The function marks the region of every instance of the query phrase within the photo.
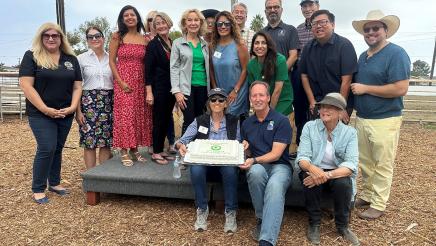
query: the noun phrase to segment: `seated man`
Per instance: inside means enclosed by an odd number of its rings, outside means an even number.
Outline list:
[[[327,190],[331,192],[334,200],[334,211],[336,228],[338,232],[344,239],[349,241],[354,245],[359,245],[359,241],[355,234],[348,228],[350,207],[353,194],[353,179],[357,173],[358,163],[358,152],[357,135],[355,129],[342,123],[340,116],[346,108],[346,101],[342,95],[338,93],[329,93],[318,103],[320,118],[309,122],[305,124],[301,137],[296,161],[299,165],[301,169],[299,176],[303,184],[303,190],[305,197],[307,211],[309,215],[309,225],[307,237],[310,242],[314,244],[320,244],[320,233],[319,229],[321,220],[320,200],[322,191]]]
[[[244,147],[247,151],[248,158],[240,168],[248,170],[247,175],[247,181],[254,208],[257,221],[257,225],[253,232],[253,237],[261,245],[275,245],[278,237],[283,216],[285,197],[286,192],[291,182],[292,170],[289,161],[288,145],[291,143],[292,131],[288,118],[270,108],[269,104],[270,100],[269,86],[266,82],[256,81],[250,85],[250,101],[253,107],[255,114],[245,120],[241,128],[241,136],[243,140]]]

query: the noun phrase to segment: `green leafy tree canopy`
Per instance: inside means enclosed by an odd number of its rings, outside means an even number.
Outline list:
[[[264,21],[265,21],[263,16],[259,14],[258,14],[253,17],[253,18],[250,25],[250,29],[254,31],[255,32],[257,32],[263,29],[264,27]]]
[[[80,24],[78,28],[77,28],[72,32],[68,32],[67,35],[68,40],[72,46],[76,54],[77,55],[82,53],[87,50],[87,43],[85,35],[85,31],[91,26],[95,26],[99,27],[103,34],[105,38],[105,44],[104,46],[107,51],[110,39],[110,38],[113,31],[110,27],[109,22],[106,17],[97,17],[90,21],[85,21],[84,23]]]
[[[413,69],[411,73],[412,76],[417,77],[428,78],[430,71],[430,67],[428,63],[424,61],[420,60],[415,60],[417,61],[413,62]]]

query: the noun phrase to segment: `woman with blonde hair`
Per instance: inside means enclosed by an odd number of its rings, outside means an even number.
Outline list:
[[[247,48],[243,42],[241,37],[239,28],[232,14],[227,11],[223,11],[216,14],[212,39],[210,43],[211,47],[210,48],[212,56],[211,71],[211,81],[212,87],[218,87],[224,89],[228,96],[227,98],[229,105],[227,112],[235,116],[244,118],[248,112],[248,99],[247,66],[249,60],[249,56]]]
[[[191,122],[198,116],[203,115],[205,104],[207,100],[207,93],[210,87],[209,68],[209,50],[206,41],[200,37],[205,33],[206,27],[205,18],[198,9],[189,9],[184,12],[181,19],[180,26],[183,36],[173,41],[170,61],[171,83],[172,88],[171,91],[175,96],[177,104],[183,112],[184,120],[182,128],[183,133]]]
[[[156,31],[153,25],[153,20],[156,15],[158,12],[154,10],[153,10],[149,12],[148,13],[144,22],[144,27],[146,32],[146,36],[151,40],[156,36]]]
[[[153,152],[151,158],[154,162],[161,165],[168,164],[168,160],[174,160],[174,157],[163,151],[165,138],[170,120],[172,120],[172,112],[175,103],[175,99],[171,92],[170,65],[170,58],[172,42],[169,36],[169,32],[173,24],[169,16],[162,12],[157,12],[152,22],[153,29],[156,31],[156,36],[150,42],[147,47],[147,54],[145,60],[145,69],[147,72],[145,76],[145,82],[147,89],[152,97],[153,109]]]
[[[48,190],[62,196],[66,195],[70,192],[60,185],[61,174],[62,151],[71,126],[74,114],[79,104],[82,87],[82,78],[79,64],[72,49],[69,44],[66,36],[58,25],[51,23],[45,23],[38,30],[34,38],[31,50],[26,51],[22,60],[19,72],[19,83],[26,97],[26,112],[28,116],[29,124],[37,143],[37,149],[33,164],[33,177],[32,184],[33,200],[40,205],[50,202],[44,192],[48,184]]]

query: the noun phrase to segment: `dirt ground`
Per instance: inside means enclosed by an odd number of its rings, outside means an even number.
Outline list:
[[[86,206],[81,186],[80,172],[84,170],[82,158],[82,150],[78,145],[78,137],[77,124],[72,129],[64,150],[62,169],[63,185],[71,189],[72,194],[66,197],[60,197],[49,193],[50,204],[46,205],[37,205],[31,199],[32,164],[35,151],[35,141],[26,120],[21,121],[15,117],[8,117],[0,126],[0,159],[0,237],[1,245],[161,245],[256,245],[249,235],[255,223],[253,209],[248,205],[242,205],[238,212],[238,231],[233,236],[222,233],[224,220],[223,215],[212,211],[209,220],[208,232],[198,233],[193,231],[195,212],[193,201],[172,199],[164,199],[106,194],[102,198],[102,202],[97,206]],[[424,127],[418,124],[407,124],[402,128],[390,201],[385,215],[376,221],[367,221],[359,219],[353,210],[351,228],[359,237],[363,245],[436,245],[436,199],[435,185],[436,177],[436,129],[429,127]],[[278,245],[308,245],[305,235],[307,224],[307,215],[302,208],[286,208]],[[334,232],[334,221],[325,216],[321,229],[322,245],[348,245]]]

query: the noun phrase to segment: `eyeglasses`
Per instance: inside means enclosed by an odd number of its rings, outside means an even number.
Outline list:
[[[383,28],[383,26],[379,26],[375,25],[377,26],[368,27],[364,27],[363,29],[364,33],[369,33],[372,28],[373,32],[378,32],[380,28]]]
[[[148,17],[147,22],[152,22],[153,20],[153,18],[149,18]]]
[[[324,20],[320,20],[311,22],[311,27],[314,28],[318,27],[318,25],[322,27],[325,27],[330,21],[326,19],[322,19]]]
[[[227,21],[223,22],[225,21],[220,21],[222,22],[217,22],[215,23],[216,27],[227,27],[225,28],[231,27],[231,22]]]
[[[211,98],[210,97],[210,102],[214,103],[219,102],[220,103],[224,103],[226,100],[224,98],[220,98],[215,97]]]
[[[56,40],[60,39],[60,36],[62,35],[58,34],[48,34],[44,33],[43,35],[42,33],[42,38],[45,40],[49,40],[51,38],[52,40]]]
[[[96,33],[98,34],[91,35],[87,35],[86,38],[87,40],[91,40],[96,39],[96,40],[104,37],[103,36],[101,33]]]
[[[282,7],[278,5],[274,5],[276,6],[267,6],[266,9],[267,11],[278,10]]]

